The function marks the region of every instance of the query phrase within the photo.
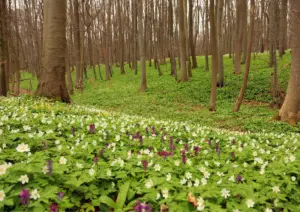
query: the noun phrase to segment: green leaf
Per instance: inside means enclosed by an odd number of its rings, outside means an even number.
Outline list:
[[[118,209],[122,209],[125,203],[127,195],[130,185],[130,181],[125,182],[120,188],[120,191],[118,195],[118,197],[116,203]]]
[[[110,198],[107,196],[101,196],[99,199],[100,202],[107,205],[108,206],[115,209],[117,207],[115,202]]]

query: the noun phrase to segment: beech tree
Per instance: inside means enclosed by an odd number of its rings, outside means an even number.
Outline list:
[[[254,19],[255,4],[254,0],[251,0],[250,17],[249,39],[248,41],[247,50],[246,66],[243,81],[242,87],[241,87],[239,95],[236,100],[233,111],[237,113],[240,109],[240,107],[244,98],[245,91],[247,86],[249,73],[250,72],[251,58],[252,43],[253,39]]]
[[[287,94],[279,113],[279,116],[282,121],[288,121],[291,125],[295,125],[299,119],[298,115],[300,108],[300,51],[300,35],[299,37],[300,25],[299,21],[300,19],[300,1],[296,0],[290,0],[290,6],[291,16],[290,20],[291,34],[291,48],[292,54],[291,73],[288,85]]]
[[[178,9],[179,23],[179,27],[180,45],[180,74],[181,78],[180,79],[181,82],[185,82],[188,81],[188,76],[186,64],[186,32],[185,28],[184,11],[184,0],[178,0]]]
[[[210,21],[211,39],[212,59],[212,81],[211,90],[210,103],[209,110],[211,111],[215,111],[216,109],[216,104],[217,86],[217,81],[218,65],[219,67],[218,60],[217,40],[216,24],[215,23],[215,7],[214,0],[210,0]]]
[[[236,74],[240,74],[241,61],[242,47],[243,40],[244,36],[244,29],[246,22],[246,18],[247,14],[246,11],[246,7],[247,1],[245,0],[236,0],[236,32],[235,36],[236,40],[235,45],[235,72]]]
[[[139,0],[138,6],[139,4],[138,11],[138,31],[140,56],[141,75],[141,85],[140,89],[141,91],[145,91],[147,87],[146,78],[146,70],[145,51],[144,38],[143,31],[144,33],[143,18],[143,8],[144,0]]]
[[[66,59],[66,11],[67,5],[66,1],[56,0],[45,0],[46,4],[44,14],[46,14],[47,24],[45,24],[44,29],[47,35],[46,39],[44,42],[45,46],[44,47],[44,63],[42,72],[40,77],[36,94],[40,96],[44,96],[50,98],[57,99],[61,99],[63,102],[70,103],[70,97],[67,89],[65,77],[66,69],[65,65]]]

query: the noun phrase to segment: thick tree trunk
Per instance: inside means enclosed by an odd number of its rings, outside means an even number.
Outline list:
[[[178,4],[179,22],[179,28],[180,46],[180,61],[181,61],[180,65],[181,71],[180,69],[181,77],[181,82],[185,82],[188,81],[188,75],[186,65],[186,39],[184,15],[184,0],[178,0]]]
[[[300,18],[300,1],[296,0],[290,0],[290,5],[291,17],[290,21],[291,31],[291,39],[292,58],[291,75],[289,81],[287,93],[284,103],[280,111],[279,115],[282,121],[288,121],[291,125],[295,125],[297,121],[299,121],[298,117],[298,113],[300,109],[300,52],[300,35],[299,37],[300,26],[299,22]]]
[[[239,96],[238,97],[234,106],[233,112],[238,112],[240,109],[240,107],[244,98],[245,91],[247,86],[249,73],[250,72],[251,58],[252,43],[253,38],[254,26],[255,5],[255,4],[254,0],[251,0],[250,16],[250,20],[249,37],[247,50],[246,67],[245,73],[244,75],[243,84],[240,90]]]
[[[143,31],[144,33],[143,20],[143,8],[144,0],[139,0],[138,5],[139,5],[138,12],[138,26],[139,32],[138,30],[139,42],[140,57],[141,75],[141,84],[140,91],[145,91],[147,87],[146,78],[146,66],[145,55],[144,40]]]
[[[44,69],[41,76],[39,80],[38,88],[36,93],[37,95],[55,99],[60,99],[64,102],[70,103],[70,97],[67,89],[65,77],[66,69],[65,65],[66,65],[66,13],[66,9],[67,5],[66,1],[56,0],[51,0],[51,4],[49,1],[47,14],[48,16],[48,23],[44,29],[47,35],[47,39],[45,42],[45,64]]]

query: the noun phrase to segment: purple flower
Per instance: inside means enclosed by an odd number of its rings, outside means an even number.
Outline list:
[[[146,170],[148,165],[148,164],[147,160],[142,160],[142,164],[144,168],[144,170]]]
[[[20,194],[19,195],[20,200],[21,198],[21,202],[23,205],[27,205],[29,204],[30,196],[29,190],[27,190],[24,188],[22,188],[22,190]]]
[[[237,182],[240,183],[241,183],[242,179],[242,177],[243,176],[239,175],[237,177]]]
[[[187,153],[188,151],[188,144],[184,144],[184,148]]]
[[[147,126],[145,129],[146,134],[148,135],[149,134],[149,130]]]
[[[133,140],[138,139],[140,139],[140,133],[138,131],[136,134],[132,136]]]
[[[184,151],[183,149],[181,153],[182,161],[185,165],[186,163],[186,159],[187,161],[186,154],[185,149]]]
[[[64,196],[64,192],[59,192],[58,196],[58,200],[61,201],[62,201],[62,199]]]
[[[95,126],[96,125],[92,124],[90,126],[89,132],[92,134],[96,133],[95,132]]]
[[[53,167],[53,165],[52,160],[47,160],[47,164],[48,172],[49,175],[52,175]]]
[[[172,152],[168,152],[164,150],[163,150],[159,152],[158,153],[159,156],[163,156],[164,158],[165,160],[167,156],[170,156],[174,154]]]
[[[235,153],[233,152],[231,153],[232,159],[233,161],[235,158]]]
[[[46,141],[41,142],[43,143],[44,152],[47,148],[47,146]]]
[[[144,144],[143,143],[143,138],[140,134],[139,139],[140,145]]]
[[[195,155],[199,155],[198,154],[200,151],[200,147],[199,146],[195,146],[194,149]]]
[[[75,136],[75,129],[73,125],[72,128],[72,135]]]
[[[59,209],[57,204],[56,203],[52,203],[50,206],[50,212],[59,212]]]
[[[96,154],[94,158],[94,163],[96,164],[98,161],[98,156]]]
[[[141,203],[139,199],[133,209],[137,212],[151,212],[152,210],[151,206],[150,205]]]
[[[170,140],[169,146],[170,150],[170,151],[174,151],[175,150],[175,146],[173,142],[173,138],[171,135]]]

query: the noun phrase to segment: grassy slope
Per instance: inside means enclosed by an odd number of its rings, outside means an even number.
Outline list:
[[[286,124],[278,122],[271,122],[270,119],[277,111],[269,107],[268,104],[260,104],[261,102],[268,103],[271,101],[270,91],[272,70],[267,66],[268,62],[268,55],[257,55],[256,60],[253,60],[245,99],[249,101],[256,101],[249,104],[243,104],[240,113],[232,113],[232,107],[241,85],[243,75],[236,75],[232,74],[233,67],[231,59],[226,56],[224,57],[225,77],[226,88],[218,89],[217,106],[217,112],[213,113],[209,112],[207,108],[210,95],[211,72],[204,72],[204,58],[199,56],[198,60],[199,68],[193,70],[193,76],[188,83],[178,83],[169,75],[170,63],[161,66],[164,75],[159,77],[154,67],[147,67],[147,77],[148,89],[146,93],[140,93],[138,89],[140,84],[140,75],[134,75],[134,73],[126,64],[126,75],[120,75],[118,67],[113,67],[113,77],[110,82],[100,81],[96,81],[92,79],[92,72],[89,70],[89,79],[85,81],[85,89],[83,93],[75,93],[72,98],[75,104],[92,105],[104,109],[130,114],[139,115],[146,117],[154,117],[165,120],[167,119],[185,121],[234,130],[251,131],[274,131],[281,132],[292,131],[300,132],[300,127],[292,128]],[[279,76],[281,87],[285,89],[288,81],[290,66],[290,53],[279,60]],[[21,84],[21,88],[28,88],[28,83],[25,82]],[[36,80],[33,80],[33,88],[37,85]],[[100,68],[104,77],[104,66]]]

